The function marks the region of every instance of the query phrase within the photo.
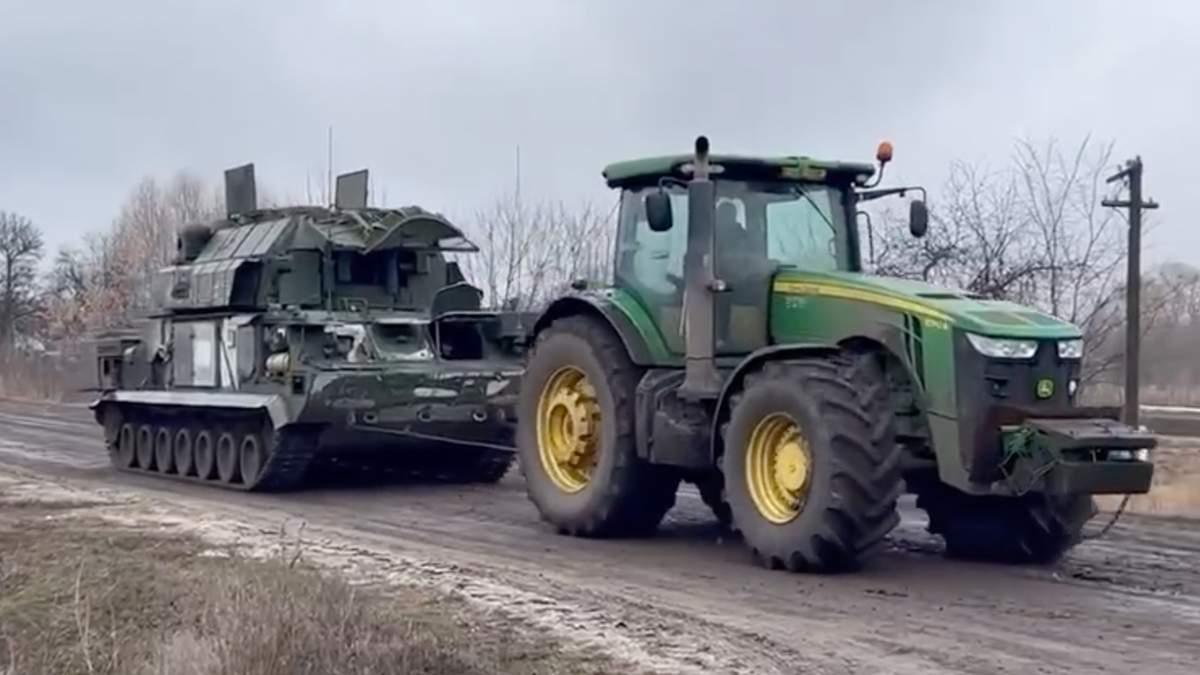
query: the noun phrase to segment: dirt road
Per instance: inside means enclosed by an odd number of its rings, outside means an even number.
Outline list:
[[[200,517],[209,514],[249,522],[267,532],[285,520],[303,520],[311,535],[363,547],[380,564],[403,559],[409,572],[418,560],[452,572],[469,593],[527,615],[550,630],[592,637],[595,647],[642,654],[641,662],[669,671],[820,673],[926,673],[1195,672],[1200,653],[1200,521],[1127,516],[1102,539],[1086,542],[1057,568],[1024,568],[951,562],[940,557],[938,541],[924,533],[925,517],[905,499],[902,524],[892,535],[889,549],[860,573],[826,577],[770,572],[752,566],[740,542],[724,540],[694,491],[683,489],[659,536],[650,540],[590,541],[557,536],[540,523],[515,471],[494,487],[406,485],[324,487],[286,495],[250,495],[112,472],[103,453],[99,429],[83,406],[0,402],[0,470],[42,476],[104,490],[136,493]]]

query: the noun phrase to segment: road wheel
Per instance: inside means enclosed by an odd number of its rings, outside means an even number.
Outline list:
[[[1056,562],[1071,548],[1081,540],[1083,527],[1096,513],[1095,503],[1090,495],[1076,495],[1057,497],[1034,493],[1023,497],[984,497],[968,495],[941,483],[921,487],[916,505],[929,515],[929,531],[942,537],[946,544],[946,556],[959,559],[1020,564],[1050,564]]]
[[[145,471],[153,470],[154,466],[154,427],[148,424],[143,424],[138,427],[136,444],[137,466]]]
[[[115,460],[116,465],[120,468],[130,468],[136,466],[136,437],[137,433],[136,426],[130,422],[121,423],[117,444]]]
[[[165,474],[172,473],[175,469],[172,442],[172,434],[170,429],[165,426],[159,426],[156,432],[154,441],[155,463],[158,471]]]
[[[218,479],[223,483],[232,484],[238,479],[240,458],[237,440],[232,432],[224,431],[217,436],[215,453]]]
[[[239,464],[240,474],[244,483],[249,486],[253,486],[257,482],[266,463],[266,447],[260,434],[256,432],[250,432],[243,435],[239,448]]]
[[[193,442],[196,475],[203,480],[209,480],[214,476],[216,463],[215,458],[215,446],[212,432],[207,429],[201,429],[196,433]]]
[[[580,536],[614,536],[647,534],[654,531],[673,504],[680,477],[672,471],[645,463],[636,457],[634,394],[640,371],[631,362],[619,338],[605,324],[587,317],[570,317],[555,322],[540,334],[522,380],[518,419],[519,459],[529,495],[544,519],[561,531]]]
[[[761,371],[748,375],[744,387],[732,400],[731,416],[725,430],[723,463],[727,493],[735,525],[761,565],[795,571],[834,572],[855,566],[881,546],[885,536],[899,521],[895,506],[903,485],[900,473],[900,449],[895,443],[889,393],[881,365],[872,355],[845,355],[767,363]]]
[[[175,434],[173,445],[173,455],[175,468],[178,475],[185,476],[191,475],[194,471],[195,459],[193,452],[192,436],[190,430],[186,427],[178,430]]]

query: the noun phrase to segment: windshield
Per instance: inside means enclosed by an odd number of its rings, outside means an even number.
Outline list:
[[[371,327],[373,340],[382,360],[388,361],[409,360],[427,360],[433,358],[432,350],[429,345],[423,325],[415,324],[395,323],[397,324],[375,324]]]
[[[718,180],[715,229],[718,276],[725,278],[760,275],[773,264],[815,271],[851,270],[851,257],[840,188],[821,184],[779,183]],[[688,198],[685,190],[677,187],[670,189],[674,226],[666,232],[652,232],[645,220],[643,202],[645,195],[656,188],[626,191],[624,198],[622,236],[619,250],[619,271],[624,277],[652,292],[671,294],[678,291],[683,272],[683,259],[686,251]]]
[[[845,229],[840,207],[841,193],[836,189],[820,185],[780,184],[760,184],[731,182],[724,184],[718,183],[716,220],[715,224],[718,256],[726,252],[758,258],[765,256],[768,260],[782,265],[815,270],[848,269]]]
[[[786,265],[814,269],[849,269],[845,226],[840,207],[841,196],[837,191],[823,187],[811,188],[805,187],[777,200],[766,202],[767,256]]]

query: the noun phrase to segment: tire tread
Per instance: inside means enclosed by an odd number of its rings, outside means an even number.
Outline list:
[[[772,380],[806,393],[816,405],[830,444],[831,475],[830,485],[833,492],[810,536],[774,544],[774,550],[755,549],[755,558],[770,567],[778,567],[777,562],[786,561],[789,571],[837,571],[857,566],[866,556],[876,551],[899,521],[895,504],[904,487],[901,475],[901,447],[894,440],[894,417],[886,378],[873,354],[843,351],[831,355],[771,361],[745,378],[743,389],[731,397],[733,416],[746,393]],[[722,426],[727,458],[734,443],[728,436],[730,424]]]
[[[563,532],[576,536],[595,537],[640,536],[653,532],[674,503],[679,480],[670,470],[647,463],[636,456],[634,421],[636,413],[634,398],[641,371],[630,359],[623,344],[610,327],[593,317],[576,315],[557,320],[539,334],[530,358],[531,364],[548,341],[570,336],[584,341],[594,352],[604,368],[614,405],[613,413],[617,435],[610,446],[616,451],[612,470],[601,485],[602,493],[597,506],[574,518],[552,520],[531,490],[529,496],[539,508],[542,517]],[[543,480],[540,467],[532,469],[526,464],[538,461],[535,447],[520,464],[526,481]],[[518,423],[523,425],[537,424],[522,414]],[[539,392],[527,392],[523,386],[522,395],[536,396]]]

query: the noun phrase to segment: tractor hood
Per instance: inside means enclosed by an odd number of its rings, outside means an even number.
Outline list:
[[[996,337],[1060,339],[1078,338],[1082,334],[1076,326],[1015,303],[987,299],[969,292],[941,287],[923,282],[845,272],[814,273],[808,272],[782,271],[774,278],[774,292],[792,295],[829,297],[878,305],[931,320],[945,322],[965,331]]]

